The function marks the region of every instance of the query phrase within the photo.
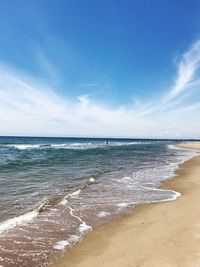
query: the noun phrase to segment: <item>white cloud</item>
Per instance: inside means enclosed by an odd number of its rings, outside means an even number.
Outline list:
[[[2,65],[0,67],[0,135],[29,135],[52,136],[113,136],[136,137],[152,137],[172,138],[181,137],[200,138],[200,125],[199,121],[200,113],[200,104],[195,96],[197,96],[200,86],[200,81],[198,76],[198,72],[200,64],[200,41],[196,41],[191,47],[183,56],[178,66],[177,74],[177,78],[173,85],[166,94],[148,103],[144,103],[140,100],[135,101],[131,106],[120,105],[116,108],[108,107],[91,99],[86,95],[78,96],[73,101],[62,95],[60,95],[52,88],[31,77],[13,70],[9,69]],[[188,98],[194,97],[196,101],[192,100],[188,101]]]
[[[196,42],[192,44],[191,48],[186,52],[183,55],[178,65],[178,74],[173,86],[165,98],[166,101],[170,101],[174,98],[185,92],[187,90],[194,86],[193,82],[198,74],[198,72],[200,65],[200,40],[197,40]],[[199,80],[198,83],[199,85]]]

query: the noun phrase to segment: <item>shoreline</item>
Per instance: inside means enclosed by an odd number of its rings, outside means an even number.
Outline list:
[[[193,267],[200,266],[200,255],[199,251],[200,245],[200,225],[199,221],[200,215],[200,209],[197,204],[200,200],[200,180],[196,179],[200,176],[200,156],[196,156],[181,165],[176,172],[176,175],[170,179],[165,180],[161,188],[173,190],[181,193],[181,197],[174,201],[168,201],[142,205],[134,209],[132,213],[95,229],[86,235],[82,241],[65,253],[63,257],[56,263],[49,265],[49,267],[94,267],[92,266],[120,267],[129,266],[133,267],[182,266]],[[177,147],[196,149],[200,150],[200,143],[188,143],[179,145]]]

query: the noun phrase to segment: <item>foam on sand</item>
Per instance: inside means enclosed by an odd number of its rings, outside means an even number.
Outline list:
[[[75,243],[79,242],[80,238],[79,236],[75,235],[70,235],[70,237],[68,239],[69,243]]]
[[[67,240],[63,240],[59,241],[53,246],[55,248],[53,249],[60,250],[65,250],[66,247],[70,247],[75,244],[79,242],[80,241],[80,237],[76,235],[70,235],[68,239]]]
[[[127,203],[120,203],[116,205],[117,207],[121,208],[125,208],[129,206],[129,204]]]
[[[86,223],[82,221],[82,222],[79,227],[79,230],[81,234],[84,234],[92,230],[92,227],[91,226],[86,224]]]
[[[110,212],[102,211],[98,213],[97,216],[97,217],[102,218],[110,215]]]
[[[69,242],[66,240],[60,240],[62,241],[58,241],[54,246],[55,249],[59,250],[63,250],[67,247],[65,246],[70,246]]]

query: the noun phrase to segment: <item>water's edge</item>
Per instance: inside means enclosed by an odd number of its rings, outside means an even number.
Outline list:
[[[115,149],[113,156],[122,160],[122,166],[126,160],[127,150],[131,156],[133,152],[141,152],[150,151],[142,167],[138,169],[130,168],[130,172],[133,173],[133,176],[123,170],[119,174],[115,172],[102,174],[96,176],[91,174],[82,182],[66,190],[56,198],[52,198],[43,199],[40,204],[25,212],[1,222],[0,223],[0,233],[1,237],[0,248],[0,267],[42,267],[56,262],[62,258],[66,253],[83,239],[85,235],[98,227],[122,218],[126,215],[131,214],[137,209],[150,204],[176,200],[182,194],[169,188],[165,189],[165,183],[169,180],[176,178],[176,174],[183,164],[197,156],[196,150],[192,149],[186,149],[192,152],[178,152],[178,149],[185,150],[174,146],[165,144],[173,149],[168,155],[167,149],[161,150],[163,146],[158,146],[155,151],[153,146],[141,150],[133,149],[124,149],[119,153]],[[20,148],[20,150],[30,151],[30,153],[19,152],[21,156],[32,155],[32,150],[25,150],[30,148]],[[160,149],[161,161],[158,161],[156,152],[158,148]],[[53,174],[52,179],[57,187],[59,180],[55,179]],[[86,158],[91,155],[93,158],[93,149],[91,153],[85,152]],[[105,149],[102,153],[102,155],[109,152]],[[107,159],[112,160],[109,153]],[[143,184],[140,180],[142,172]],[[43,172],[41,164],[39,171]],[[61,161],[62,166],[66,165]],[[12,150],[15,154],[17,150]],[[149,165],[144,165],[146,161]],[[51,177],[51,167],[49,174]],[[35,181],[31,179],[31,184]],[[62,151],[58,153],[62,155]],[[58,170],[61,165],[58,165]]]
[[[123,214],[116,218],[111,219],[110,221],[90,229],[82,237],[78,242],[74,243],[73,246],[69,247],[68,248],[58,259],[51,262],[46,266],[51,267],[55,267],[59,266],[57,264],[63,261],[64,257],[65,259],[72,249],[76,249],[76,245],[80,244],[84,239],[87,235],[99,228],[103,227],[106,225],[110,225],[114,222],[120,221],[125,219],[126,221],[127,216],[133,216],[137,211],[137,213],[141,211],[141,209],[142,209],[151,205],[158,205],[162,203],[170,201],[174,201],[178,198],[181,197],[181,192],[178,192],[165,185],[172,180],[179,178],[178,174],[183,166],[187,163],[191,161],[195,158],[200,156],[200,151],[196,149],[179,147],[179,144],[175,145],[171,145],[178,149],[183,150],[187,150],[192,152],[196,152],[196,155],[194,155],[190,158],[179,164],[173,175],[173,176],[167,178],[162,181],[161,186],[154,190],[160,189],[158,190],[168,191],[172,191],[175,193],[175,197],[170,199],[157,201],[152,201],[148,203],[143,203],[139,204],[131,209],[127,214]]]

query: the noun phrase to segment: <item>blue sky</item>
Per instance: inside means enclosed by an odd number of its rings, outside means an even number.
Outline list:
[[[144,137],[173,138],[200,138],[200,125],[198,117],[200,113],[199,81],[200,51],[200,1],[172,0],[167,1],[161,0],[148,1],[144,0],[104,0],[100,1],[92,0],[51,0],[17,1],[1,0],[0,5],[0,122],[0,135],[96,136]]]

